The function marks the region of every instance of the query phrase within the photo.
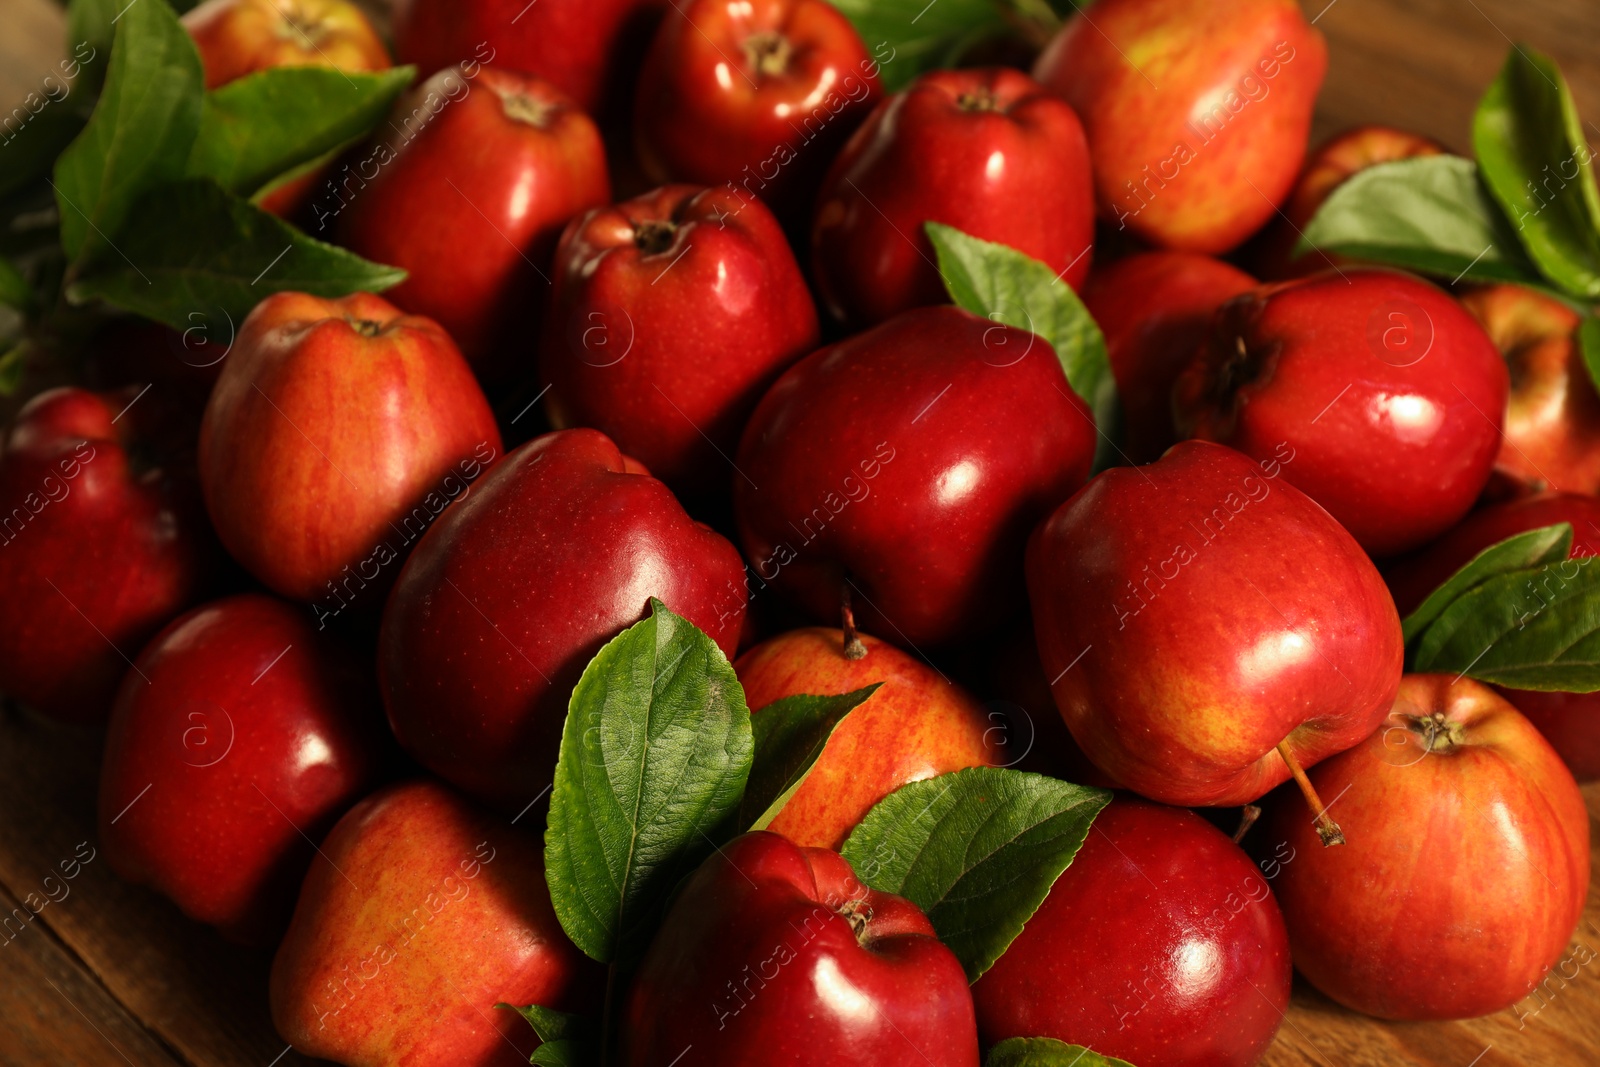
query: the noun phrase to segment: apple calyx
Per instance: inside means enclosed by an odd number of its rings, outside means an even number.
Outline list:
[[[551,124],[551,118],[559,109],[558,105],[525,92],[513,91],[501,93],[500,98],[504,113],[511,119],[544,130]]]
[[[315,50],[319,41],[327,37],[328,27],[324,21],[298,10],[279,10],[280,20],[277,26],[277,35],[281,38],[298,44],[303,50]]]
[[[634,229],[634,244],[644,255],[654,255],[663,253],[671,247],[678,228],[676,223],[669,220],[649,219],[637,223]]]
[[[352,329],[361,336],[365,338],[375,338],[387,330],[388,324],[376,320],[361,318],[347,318],[346,320]]]
[[[1346,844],[1346,840],[1339,825],[1329,816],[1325,805],[1289,747],[1286,739],[1276,746],[1276,750],[1287,766],[1292,776],[1313,812],[1316,831],[1324,847]]]
[[[794,50],[792,42],[786,37],[776,31],[763,31],[746,38],[742,45],[748,63],[760,76],[773,77],[786,73]]]
[[[1435,712],[1430,715],[1418,716],[1405,716],[1407,729],[1420,738],[1425,751],[1430,754],[1446,753],[1466,742],[1466,730],[1460,722],[1448,720],[1443,712]]]
[[[957,107],[963,111],[972,112],[1002,112],[1006,106],[991,89],[981,88],[959,94],[956,99]]]
[[[868,940],[867,931],[873,915],[873,909],[865,899],[850,900],[835,909],[836,913],[846,920],[850,925],[858,944],[866,947]]]

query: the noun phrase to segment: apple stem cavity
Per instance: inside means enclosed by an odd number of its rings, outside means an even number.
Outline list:
[[[542,130],[550,126],[552,117],[558,109],[557,105],[524,92],[509,92],[501,95],[501,104],[506,115],[510,118]]]
[[[1448,721],[1443,712],[1436,712],[1429,716],[1407,716],[1407,725],[1410,730],[1421,737],[1424,749],[1430,754],[1449,752],[1465,742],[1465,732],[1460,722]]]
[[[745,39],[743,46],[747,62],[758,75],[769,77],[778,76],[787,72],[793,51],[793,44],[781,34],[774,32],[760,32]]]
[[[1327,810],[1308,777],[1288,746],[1286,739],[1277,745],[1277,750],[1315,815],[1315,823],[1318,836],[1325,847],[1344,844],[1345,838],[1338,824],[1328,815]]]
[[[668,220],[656,219],[649,219],[638,223],[634,228],[634,244],[644,255],[657,255],[665,252],[672,246],[677,230],[676,224]]]
[[[853,609],[850,586],[847,581],[841,589],[841,619],[843,635],[843,653],[848,660],[857,661],[865,657],[868,651],[858,635]]]
[[[1236,844],[1240,843],[1245,835],[1261,816],[1262,810],[1260,806],[1253,804],[1247,804],[1242,807],[1239,825],[1232,836],[1232,841]]]

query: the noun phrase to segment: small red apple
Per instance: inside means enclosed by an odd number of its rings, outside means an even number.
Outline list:
[[[1478,682],[1444,675],[1407,676],[1385,724],[1360,745],[1321,764],[1309,773],[1321,795],[1330,797],[1350,846],[1326,850],[1316,847],[1310,821],[1294,796],[1273,796],[1257,832],[1263,841],[1287,840],[1296,853],[1275,886],[1290,933],[1295,966],[1317,989],[1350,1008],[1390,1020],[1452,1019],[1485,1015],[1513,1004],[1532,990],[1562,955],[1579,920],[1589,880],[1589,820],[1583,797],[1554,750],[1509,703]]]
[[[1209,0],[1100,0],[1092,13],[1077,12],[1040,56],[1033,75],[1075,107],[1086,126],[1101,216],[1158,247],[1216,254],[1232,249],[1271,218],[1293,185],[1304,156],[1315,99],[1328,63],[1323,35],[1307,23],[1298,0],[1242,0],[1222,5]]]
[[[972,987],[980,1031],[986,1044],[1014,1037],[1048,1037],[1092,1048],[1096,1053],[1151,1067],[1248,1067],[1257,1063],[1280,1025],[1289,1000],[1291,977],[1290,950],[1283,918],[1263,876],[1240,848],[1207,822],[1191,812],[1118,797],[1098,815],[1081,850],[1006,952]]]
[[[1289,757],[1306,766],[1360,742],[1387,714],[1401,675],[1403,647],[1397,611],[1376,569],[1348,533],[1287,479],[1300,457],[1292,450],[1262,463],[1216,444],[1182,441],[1154,465],[1107,470],[1063,505],[1034,533],[1027,554],[1028,585],[1041,658],[1063,718],[1086,755],[1114,779],[1152,799],[1174,804],[1227,806],[1250,802],[1290,776]]]
[[[628,462],[612,442],[594,430],[578,429],[546,434],[513,451],[430,529],[407,562],[385,610],[379,642],[380,681],[391,726],[402,745],[424,765],[471,794],[517,813],[550,785],[572,688],[601,645],[646,614],[653,596],[709,634],[731,659],[742,631],[747,597],[743,564],[733,546],[709,528],[691,520],[665,485]]]
[[[923,223],[940,222],[982,239],[1011,246],[1045,263],[1076,290],[1088,276],[1094,232],[1093,188],[1084,129],[1073,109],[1023,73],[1004,67],[930,72],[877,107],[836,158],[820,191],[810,239],[820,299],[838,320],[869,325],[916,306],[948,301]]]
[[[824,169],[880,95],[876,63],[847,17],[822,0],[691,0],[668,11],[651,45],[639,78],[633,119],[636,147],[646,175],[653,181],[724,185],[743,202],[764,201],[786,222],[809,212]]]
[[[361,292],[335,301],[287,291],[265,299],[247,317],[210,398],[201,428],[199,462],[206,503],[225,547],[257,578],[287,598],[320,602],[319,615],[338,612],[355,597],[374,607],[398,572],[398,562],[436,515],[500,453],[501,439],[486,400],[457,348],[435,322],[406,315],[380,297]],[[370,583],[379,589],[360,597]]]
[[[304,882],[290,927],[274,959],[270,982],[272,1016],[279,1034],[303,1054],[347,1064],[405,1064],[409,1067],[508,1067],[525,1063],[539,1042],[525,1021],[495,1004],[536,1005],[569,1012],[598,1012],[601,971],[564,936],[549,899],[540,840],[470,805],[437,783],[419,781],[388,788],[359,803],[333,828]]]
[[[563,235],[556,255],[554,307],[546,322],[540,360],[549,388],[546,403],[552,425],[596,427],[678,492],[696,496],[726,488],[734,473],[729,462],[751,410],[779,373],[818,345],[818,321],[806,283],[775,218],[759,200],[746,203],[728,189],[676,185],[576,218]]]
[[[1224,262],[1202,254],[1181,252],[1152,252],[1132,255],[1092,272],[1083,293],[1084,303],[1103,332],[1124,418],[1123,451],[1132,464],[1152,462],[1177,439],[1172,413],[1172,393],[1175,380],[1209,330],[1213,314],[1222,303],[1257,286],[1254,278]]]
[[[1534,486],[1575,493],[1600,494],[1600,400],[1574,334],[1582,318],[1559,301],[1518,285],[1493,285],[1475,289],[1462,297],[1461,302],[1482,324],[1509,366],[1511,385],[1505,416],[1504,439],[1495,462],[1497,476],[1517,486]]]
[[[977,1034],[965,975],[955,955],[938,940],[928,919],[909,900],[866,888],[839,854],[824,849],[801,848],[775,833],[755,831],[717,850],[684,884],[640,966],[627,1003],[622,1062],[629,1067],[754,1067],[778,1063],[806,1067],[867,1063],[877,1067],[971,1067],[978,1062]]]
[[[735,463],[734,512],[756,589],[776,586],[817,620],[837,620],[842,586],[853,587],[862,628],[908,645],[941,644],[979,632],[1022,605],[1023,591],[1017,560],[1032,525],[1080,484],[1089,471],[1096,435],[1088,406],[1071,390],[1051,347],[1030,333],[997,324],[950,306],[919,308],[808,356],[785,373],[764,397],[746,428]]]
[[[193,469],[192,426],[184,411],[167,410],[165,393],[147,396],[136,386],[101,394],[66,386],[37,395],[18,414],[0,455],[0,588],[13,607],[0,615],[0,690],[22,703],[69,721],[97,724],[107,717],[118,683],[141,647],[160,627],[199,598],[209,581],[218,552],[201,503]]]
[[[931,667],[873,636],[858,635],[866,653],[855,660],[845,654],[845,635],[839,630],[812,628],[785,633],[751,648],[734,665],[753,715],[779,699],[800,694],[833,695],[851,692],[878,682],[883,685],[838,726],[804,782],[768,827],[801,846],[838,849],[874,804],[903,785],[961,769],[1003,763],[1005,726],[995,721],[975,699]]]
[[[410,276],[386,295],[398,308],[434,319],[451,335],[482,379],[500,381],[526,369],[528,336],[537,336],[541,313],[549,298],[551,258],[563,226],[582,211],[608,202],[611,194],[603,147],[597,126],[569,97],[541,79],[506,69],[483,66],[469,84],[454,70],[441,71],[415,90],[414,99],[445,98],[444,106],[396,149],[379,148],[374,178],[349,191],[348,209],[339,210],[341,242],[368,259],[404,268]]]
[[[231,940],[270,945],[285,925],[316,842],[346,808],[373,786],[382,750],[382,726],[370,673],[351,652],[316,630],[309,611],[266,596],[248,593],[204,605],[174,621],[147,647],[124,678],[109,727],[98,802],[99,831],[109,862],[121,877],[156,888],[196,920],[218,926]]]
[[[1296,454],[1284,477],[1332,514],[1375,557],[1414,549],[1449,528],[1469,510],[1487,481],[1498,449],[1508,384],[1505,364],[1482,329],[1447,294],[1421,279],[1396,271],[1354,267],[1264,287],[1223,304],[1207,339],[1180,377],[1173,396],[1179,434],[1217,441],[1264,460],[1285,446]]]

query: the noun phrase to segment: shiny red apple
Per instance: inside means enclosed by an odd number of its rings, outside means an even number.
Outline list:
[[[877,323],[909,308],[948,301],[923,224],[937,221],[985,240],[1011,246],[1045,263],[1074,289],[1089,275],[1094,222],[1093,187],[1083,126],[1072,108],[1021,72],[1003,67],[925,73],[906,89],[880,104],[835,159],[818,196],[811,236],[814,269],[822,302],[837,319],[856,324]]]
[[[508,69],[483,66],[469,84],[454,69],[442,71],[414,91],[418,100],[433,94],[448,97],[443,107],[393,150],[379,149],[373,179],[350,191],[347,208],[337,209],[341,242],[368,259],[406,269],[408,278],[385,295],[399,308],[434,319],[451,335],[482,379],[499,381],[527,370],[529,336],[537,336],[540,313],[550,299],[551,259],[560,231],[575,214],[610,201],[610,183],[598,128],[569,97],[545,81]],[[319,215],[335,209],[319,200]]]
[[[909,900],[866,888],[839,854],[824,849],[802,848],[775,833],[755,831],[717,850],[684,884],[638,970],[625,1007],[622,1062],[629,1067],[749,1067],[779,1063],[805,1067],[869,1063],[878,1067],[970,1067],[978,1062],[978,1043],[966,978],[956,957],[937,939],[927,918]]]
[[[346,808],[373,787],[384,749],[377,695],[368,669],[353,653],[317,629],[307,609],[259,594],[244,594],[206,604],[174,621],[145,649],[123,680],[109,726],[98,801],[99,834],[108,859],[119,876],[160,890],[193,919],[218,926],[229,939],[269,945],[283,929],[316,843]]]
[[[1228,806],[1250,802],[1290,776],[1289,757],[1305,767],[1358,743],[1387,715],[1402,671],[1402,640],[1396,609],[1377,571],[1350,535],[1288,480],[1300,456],[1291,449],[1261,463],[1215,443],[1181,442],[1153,465],[1107,470],[1054,512],[1033,536],[1027,554],[1028,586],[1041,658],[1063,718],[1086,755],[1113,778],[1145,796],[1171,804]]]
[[[1451,1019],[1485,1015],[1510,1006],[1529,993],[1563,955],[1580,917],[1589,881],[1590,829],[1584,798],[1554,750],[1510,704],[1477,681],[1444,675],[1408,675],[1384,724],[1359,746],[1325,762],[1309,773],[1319,792],[1330,798],[1350,845],[1326,850],[1316,847],[1309,819],[1295,796],[1274,796],[1256,833],[1265,841],[1287,840],[1297,855],[1274,885],[1288,925],[1296,969],[1323,993],[1353,1009],[1392,1020]]]
[[[1098,815],[1081,850],[1015,940],[972,988],[980,1031],[986,1044],[1014,1037],[1050,1037],[1148,1067],[1249,1067],[1257,1063],[1278,1029],[1290,997],[1290,948],[1282,916],[1261,870],[1221,832],[1191,812],[1118,797]]]
[[[104,722],[118,684],[143,644],[163,625],[203,595],[218,555],[194,479],[191,422],[186,410],[169,408],[170,394],[145,395],[135,386],[100,394],[66,386],[40,394],[23,407],[7,434],[0,460],[0,587],[12,607],[0,615],[0,691],[20,702],[71,722]]]
[[[469,793],[513,812],[521,811],[550,785],[572,687],[600,646],[646,614],[653,596],[709,634],[731,658],[741,633],[747,596],[742,562],[731,543],[689,518],[664,484],[631,466],[614,444],[596,430],[578,429],[545,434],[512,452],[432,527],[408,560],[384,613],[379,643],[380,681],[391,726],[402,745],[424,765]]]
[[[1033,335],[945,306],[915,310],[812,354],[785,373],[763,399],[748,424],[735,461],[734,512],[757,592],[771,584],[821,622],[837,620],[842,589],[851,588],[862,628],[905,646],[946,643],[981,631],[1021,605],[1023,589],[1018,558],[1029,531],[1047,511],[1081,484],[1090,467],[1096,437],[1090,410],[1069,386],[1051,347]]]
[[[1180,377],[1174,393],[1175,422],[1180,434],[1221,442],[1262,460],[1287,446],[1296,457],[1284,470],[1286,479],[1325,508],[1375,557],[1411,550],[1448,529],[1468,511],[1487,481],[1498,450],[1508,386],[1507,367],[1482,329],[1447,294],[1417,277],[1391,270],[1351,268],[1261,288],[1226,303],[1215,318],[1210,335]]]
[[[556,255],[554,305],[545,327],[539,366],[549,387],[545,405],[555,427],[588,426],[601,430],[663,481],[690,496],[725,490],[734,473],[730,460],[751,410],[779,373],[818,345],[818,318],[803,276],[773,215],[759,200],[746,203],[725,188],[671,185],[609,208],[590,211],[567,227]]]

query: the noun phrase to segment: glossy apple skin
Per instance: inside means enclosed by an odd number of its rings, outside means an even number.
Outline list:
[[[1182,373],[1174,391],[1175,424],[1181,434],[1225,443],[1256,458],[1267,458],[1285,441],[1297,454],[1285,477],[1333,515],[1374,556],[1393,555],[1421,545],[1455,524],[1470,508],[1486,484],[1497,452],[1508,387],[1507,367],[1482,329],[1448,295],[1425,281],[1397,271],[1353,268],[1262,288],[1226,303],[1216,316],[1210,335]]]
[[[1503,443],[1495,462],[1496,477],[1516,485],[1548,488],[1575,493],[1600,494],[1600,398],[1587,371],[1575,333],[1582,318],[1559,302],[1521,286],[1497,285],[1479,288],[1463,296],[1461,302],[1482,324],[1509,365],[1511,384],[1505,419]]]
[[[1135,465],[1155,461],[1177,438],[1172,419],[1172,389],[1177,377],[1207,333],[1215,311],[1222,303],[1257,286],[1256,279],[1223,261],[1193,252],[1151,252],[1132,255],[1092,272],[1082,295],[1086,306],[1104,334],[1122,409],[1124,458]]]
[[[571,691],[588,662],[606,641],[647,614],[652,595],[710,635],[731,659],[740,636],[747,597],[740,555],[723,537],[689,518],[664,484],[646,474],[629,472],[617,447],[596,430],[578,429],[546,434],[511,452],[431,527],[407,562],[385,611],[379,641],[380,682],[391,727],[402,745],[425,766],[469,793],[515,813],[549,785]]]
[[[820,191],[811,236],[814,271],[822,301],[836,319],[859,326],[880,322],[909,308],[948,301],[924,223],[941,222],[980,238],[1008,245],[1046,263],[1076,290],[1089,274],[1094,222],[1093,191],[1084,129],[1073,109],[1023,73],[1003,66],[979,69],[929,72],[876,108],[834,161]]]
[[[1032,335],[944,306],[916,310],[808,356],[785,373],[764,397],[746,428],[736,460],[734,507],[740,538],[760,589],[771,583],[818,621],[836,621],[845,578],[854,586],[856,616],[862,628],[905,645],[942,644],[981,630],[1022,604],[1018,558],[1030,528],[1088,476],[1096,437],[1088,407],[1071,390],[1050,347]]]
[[[535,75],[557,87],[594,115],[629,81],[626,75],[634,58],[631,37],[638,36],[640,20],[664,5],[657,0],[541,0],[531,7],[526,0],[398,0],[393,21],[398,60],[417,65],[422,77],[471,59]]]
[[[1253,251],[1252,261],[1263,278],[1278,279],[1302,275],[1349,262],[1346,258],[1315,250],[1295,260],[1292,252],[1318,210],[1336,188],[1362,170],[1383,163],[1444,153],[1440,143],[1416,133],[1379,125],[1364,125],[1344,131],[1326,141],[1311,153],[1291,192],[1281,207],[1282,217],[1275,220],[1263,234]]]
[[[414,781],[383,790],[355,806],[331,831],[301,890],[291,926],[275,957],[270,978],[272,1017],[280,1035],[306,1055],[360,1067],[403,1063],[413,1067],[506,1067],[525,1063],[539,1041],[522,1017],[495,1004],[536,1004],[570,1012],[599,1012],[602,971],[564,936],[549,899],[540,842],[431,781]]]
[[[1288,1004],[1292,969],[1283,917],[1263,875],[1230,839],[1194,813],[1119,796],[1098,815],[1081,850],[1016,940],[972,988],[981,1034],[986,1045],[1013,1037],[1048,1037],[1093,1048],[1097,1053],[1152,1067],[1249,1067],[1258,1061],[1278,1028]]]
[[[565,94],[535,77],[506,69],[482,67],[469,84],[454,69],[440,72],[416,90],[416,100],[436,94],[450,101],[386,159],[379,149],[377,177],[353,192],[339,217],[341,242],[365,258],[406,269],[410,277],[385,295],[396,307],[435,319],[454,339],[482,379],[499,381],[526,369],[528,336],[537,336],[539,313],[550,298],[549,262],[562,229],[573,216],[610,201],[610,183],[600,134],[593,121]]]
[[[1292,187],[1305,152],[1314,102],[1327,66],[1326,44],[1294,0],[1251,0],[1223,5],[1207,0],[1107,0],[1091,14],[1074,16],[1038,58],[1033,75],[1075,107],[1087,130],[1100,215],[1156,247],[1219,254],[1233,248],[1271,218]]]
[[[1577,560],[1600,556],[1600,497],[1570,493],[1543,493],[1490,506],[1475,512],[1439,540],[1388,567],[1385,574],[1402,615],[1409,613],[1442,583],[1484,549],[1519,533],[1564,522],[1572,524],[1573,538],[1569,559]],[[1600,695],[1594,694],[1529,691],[1495,687],[1542,732],[1580,782],[1600,778]]]
[[[162,409],[162,396],[140,398],[141,386],[99,393],[68,386],[39,394],[18,413],[0,456],[0,589],[14,608],[0,615],[0,690],[17,701],[71,722],[103,723],[130,658],[160,627],[204,594],[219,555],[201,503],[193,469],[192,446],[167,439],[175,427],[180,438],[192,432],[193,423]]]
[[[1063,718],[1085,754],[1114,779],[1152,799],[1186,806],[1247,804],[1290,776],[1275,747],[1284,740],[1303,767],[1358,743],[1387,715],[1402,671],[1402,641],[1397,611],[1377,571],[1348,533],[1287,480],[1295,453],[1260,463],[1215,443],[1179,442],[1157,464],[1105,471],[1046,520],[1028,544],[1027,577],[1041,659]]]
[[[829,850],[799,847],[776,833],[760,831],[739,837],[708,858],[683,886],[641,965],[626,1006],[623,1064],[633,1067],[751,1067],[779,1063],[805,1067],[853,1063],[900,1067],[969,1067],[978,1062],[977,1034],[965,976],[955,956],[936,937],[926,917],[906,899],[865,888],[842,857]]]
[[[292,66],[324,66],[355,73],[388,70],[391,58],[379,35],[360,7],[346,0],[208,0],[183,15],[181,20],[200,52],[207,90],[252,73],[272,68]]]
[[[1005,729],[970,695],[929,666],[885,642],[859,634],[868,654],[852,661],[843,654],[843,633],[835,629],[810,628],[779,635],[743,653],[734,665],[753,715],[783,697],[801,694],[830,695],[848,693],[878,682],[882,686],[839,725],[814,765],[810,775],[768,827],[801,846],[838,849],[874,804],[903,785],[969,767],[1003,765]]]
[[[1589,821],[1584,801],[1570,773],[1540,733],[1505,700],[1480,683],[1444,675],[1413,675],[1403,681],[1391,715],[1368,740],[1309,772],[1321,796],[1339,796],[1332,808],[1350,844],[1322,850],[1298,795],[1276,794],[1256,832],[1266,841],[1288,840],[1298,856],[1275,885],[1290,933],[1296,969],[1319,990],[1348,1007],[1383,1019],[1420,1020],[1476,1017],[1508,1007],[1530,992],[1566,949],[1581,914],[1589,877]],[[1429,726],[1444,745],[1429,749]]]
[[[648,52],[640,76],[634,110],[635,143],[644,172],[654,182],[680,181],[725,186],[745,203],[759,198],[786,220],[808,214],[825,168],[881,95],[877,65],[849,20],[825,0],[692,0],[668,10]]]
[[[175,620],[146,648],[123,680],[109,726],[98,801],[99,834],[109,861],[120,877],[158,889],[195,920],[217,926],[228,938],[256,945],[271,944],[283,929],[317,841],[347,807],[371,789],[378,773],[383,737],[377,695],[369,672],[350,651],[316,629],[306,609],[257,593],[210,602]]]
[[[237,560],[268,587],[291,599],[317,600],[365,569],[379,547],[399,540],[401,523],[465,463],[480,467],[500,454],[501,439],[490,409],[467,364],[449,337],[432,320],[405,315],[382,298],[362,292],[334,301],[300,293],[278,293],[261,302],[245,320],[208,403],[200,434],[199,465],[207,506],[223,543]],[[386,589],[399,569],[390,559],[369,580]]]
[[[540,357],[542,375],[549,384],[545,407],[554,427],[589,426],[606,433],[623,450],[680,493],[693,496],[725,490],[734,473],[728,463],[751,411],[781,370],[816,348],[820,330],[809,290],[775,217],[759,200],[746,203],[725,188],[672,185],[575,219],[564,233],[556,255],[554,309],[546,323]]]

